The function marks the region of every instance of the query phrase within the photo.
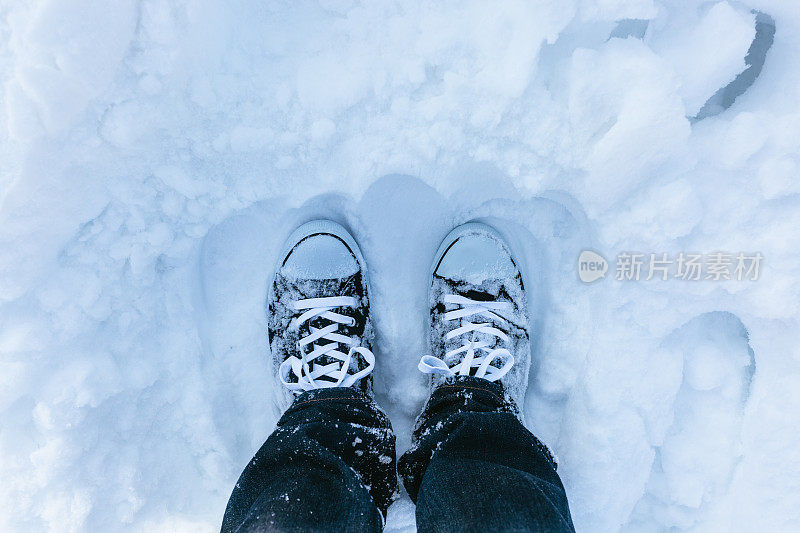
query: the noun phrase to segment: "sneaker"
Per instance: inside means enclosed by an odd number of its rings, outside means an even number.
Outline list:
[[[289,237],[280,258],[269,296],[268,334],[275,373],[281,385],[275,387],[277,408],[284,411],[298,395],[310,390],[333,387],[355,387],[372,395],[372,371],[376,363],[371,348],[373,333],[369,312],[368,281],[363,257],[354,239],[344,227],[329,220],[316,220],[302,225]]]
[[[483,223],[471,222],[455,228],[443,241],[433,263],[430,293],[430,347],[433,354],[422,357],[418,366],[419,370],[431,376],[431,389],[458,376],[470,376],[502,383],[507,398],[520,410],[526,389],[531,361],[528,314],[521,271],[507,243],[497,231]]]

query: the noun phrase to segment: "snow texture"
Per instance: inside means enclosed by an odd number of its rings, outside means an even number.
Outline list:
[[[528,426],[556,453],[578,531],[791,531],[800,529],[800,347],[800,141],[800,11],[792,0],[580,0],[431,2],[134,0],[4,0],[0,5],[0,498],[2,531],[215,531],[237,476],[274,426],[265,301],[275,259],[289,232],[312,217],[330,217],[352,229],[370,268],[375,337],[377,400],[391,417],[402,453],[427,388],[415,365],[426,349],[428,270],[440,240],[458,223],[480,217],[516,236],[528,270],[533,365],[524,410]],[[758,281],[578,281],[575,260],[585,248],[612,259],[620,252],[761,252],[765,258]],[[774,40],[751,86],[711,117],[697,110],[745,70],[757,16],[766,13],[774,22]],[[413,531],[413,504],[404,496],[390,509],[387,531]]]

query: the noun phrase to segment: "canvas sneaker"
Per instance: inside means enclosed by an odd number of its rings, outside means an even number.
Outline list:
[[[280,411],[285,410],[298,395],[310,390],[332,387],[355,387],[372,395],[372,373],[376,360],[371,350],[373,334],[369,311],[368,279],[363,257],[354,239],[343,226],[328,220],[316,220],[302,225],[288,239],[281,254],[268,298],[268,335],[275,373],[280,384],[276,388],[276,405]]]
[[[443,241],[437,253],[432,267],[430,293],[430,355],[423,356],[417,367],[430,376],[432,389],[457,376],[469,376],[501,382],[506,395],[520,411],[526,390],[531,362],[528,313],[522,273],[508,244],[498,231],[483,223],[471,222],[454,229]]]

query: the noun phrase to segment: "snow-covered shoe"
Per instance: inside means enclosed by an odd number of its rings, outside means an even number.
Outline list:
[[[279,383],[275,385],[277,409],[284,411],[297,396],[305,391],[331,387],[355,387],[372,395],[372,372],[376,360],[370,349],[373,334],[369,311],[368,281],[364,260],[356,242],[346,229],[331,220],[316,220],[303,225],[290,236],[279,259],[268,299],[269,312],[268,333],[275,374]]]
[[[456,227],[443,241],[433,262],[430,292],[430,348],[433,354],[422,357],[418,366],[421,371],[431,375],[431,388],[460,376],[470,376],[500,382],[507,396],[519,409],[522,405],[531,364],[528,315],[522,274],[507,243],[496,230],[482,223],[472,222]]]

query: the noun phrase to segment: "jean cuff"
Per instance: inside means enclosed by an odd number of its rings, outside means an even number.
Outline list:
[[[505,412],[517,414],[517,408],[506,395],[502,384],[498,382],[491,382],[485,379],[466,376],[456,376],[445,380],[433,390],[417,423],[418,428],[435,419],[461,412]]]
[[[302,418],[313,417],[322,418],[341,415],[341,408],[335,406],[345,404],[350,405],[361,414],[358,418],[366,416],[374,419],[378,425],[390,427],[389,421],[385,414],[369,395],[354,387],[330,387],[306,391],[299,395],[281,417],[277,425],[281,426],[288,421],[296,423],[298,415]]]
[[[456,413],[465,412],[488,412],[509,413],[513,414],[519,418],[519,408],[511,398],[506,395],[502,382],[491,382],[485,379],[466,376],[457,376],[447,380],[434,389],[417,424],[417,434],[432,421],[437,421]],[[531,433],[536,445],[555,470],[557,462],[555,457],[548,447]]]

